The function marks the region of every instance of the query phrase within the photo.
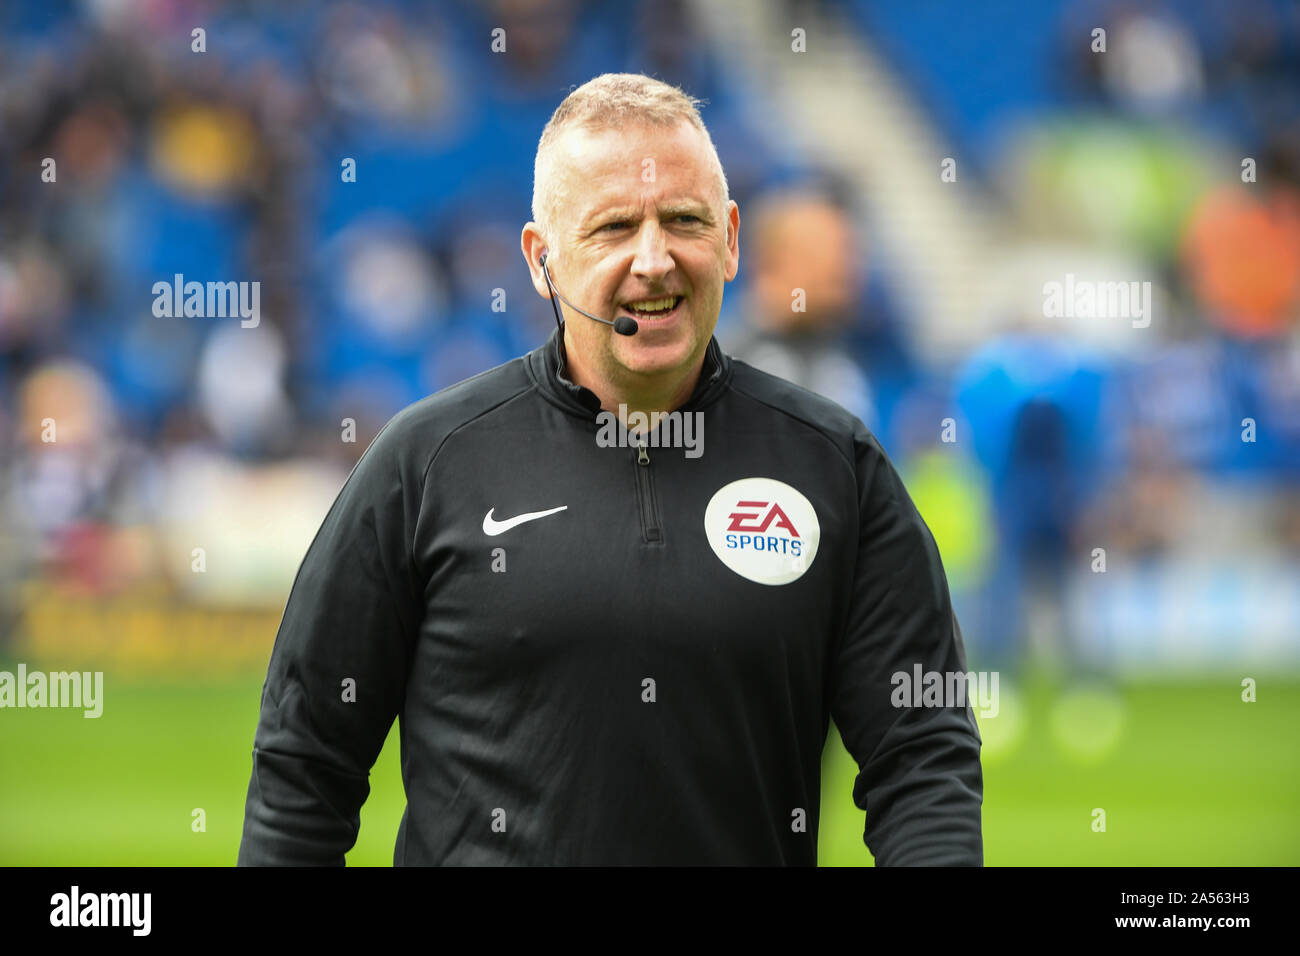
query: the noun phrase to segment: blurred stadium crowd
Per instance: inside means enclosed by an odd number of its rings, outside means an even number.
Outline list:
[[[0,641],[20,642],[34,601],[101,601],[123,596],[280,612],[298,560],[351,466],[383,423],[403,405],[537,346],[553,327],[519,254],[537,136],[568,88],[604,71],[649,72],[698,96],[741,210],[741,275],[729,289],[717,336],[734,354],[828,394],[864,418],[899,466],[940,544],[976,665],[1014,667],[1037,632],[1059,636],[1082,659],[1159,635],[1152,653],[1180,654],[1199,639],[1211,658],[1227,643],[1294,661],[1300,562],[1300,14],[1292,3],[1040,3],[983,49],[994,4],[825,2],[787,6],[839,16],[894,69],[1023,243],[1042,241],[1134,257],[1161,291],[1151,328],[1127,330],[1127,345],[1045,329],[1029,309],[997,308],[968,355],[929,354],[913,337],[907,301],[873,253],[876,230],[844,176],[761,131],[751,118],[766,108],[723,68],[685,3],[520,0],[354,3],[49,2],[0,7]],[[153,315],[153,283],[185,280],[261,282],[261,322]],[[1107,56],[1088,52],[1093,21],[1109,24]],[[1094,548],[1105,548],[1107,587],[1100,591]],[[791,311],[791,289],[806,290],[807,311]],[[1256,182],[1240,181],[1244,157],[1256,160]],[[194,26],[206,30],[204,53],[192,50]],[[55,181],[42,181],[44,158],[56,159]],[[1112,200],[1096,215],[1096,190]]]

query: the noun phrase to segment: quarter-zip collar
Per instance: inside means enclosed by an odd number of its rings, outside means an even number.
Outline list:
[[[559,327],[553,330],[547,342],[524,357],[530,376],[538,385],[546,398],[570,413],[593,420],[601,408],[599,397],[591,390],[570,380],[567,370],[567,355]],[[715,337],[711,337],[705,356],[700,376],[690,397],[678,410],[691,411],[702,409],[720,397],[729,384],[732,369],[730,359],[722,350]]]

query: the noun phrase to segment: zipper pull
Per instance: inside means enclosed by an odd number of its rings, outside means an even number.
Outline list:
[[[649,465],[649,457],[646,449],[646,445],[643,440],[642,444],[638,448],[638,464],[643,465]]]

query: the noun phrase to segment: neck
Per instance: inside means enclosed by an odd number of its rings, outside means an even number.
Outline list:
[[[602,374],[600,370],[581,361],[578,350],[572,348],[567,323],[563,342],[567,361],[567,375],[572,382],[589,390],[599,397],[602,410],[615,412],[626,426],[626,416],[636,412],[643,412],[652,422],[656,413],[665,413],[680,409],[693,393],[704,365],[704,355],[684,372],[676,371],[653,376],[637,376],[629,379]]]

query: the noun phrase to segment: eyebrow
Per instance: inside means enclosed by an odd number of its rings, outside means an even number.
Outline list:
[[[659,216],[667,218],[684,214],[695,215],[707,221],[711,218],[711,211],[707,204],[700,201],[687,199],[670,201],[658,207]],[[583,228],[589,228],[601,223],[635,219],[640,215],[642,206],[626,206],[616,208],[600,209],[586,216],[583,221]]]

